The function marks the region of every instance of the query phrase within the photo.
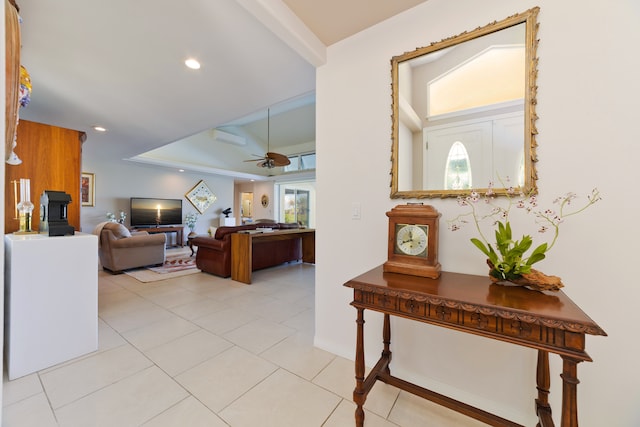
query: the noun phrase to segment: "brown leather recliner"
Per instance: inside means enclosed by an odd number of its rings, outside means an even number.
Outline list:
[[[131,233],[124,225],[112,222],[107,222],[99,225],[93,233],[99,236],[99,259],[103,269],[116,274],[128,269],[153,265],[160,265],[164,263],[165,257],[166,236],[164,233],[152,234],[143,231]]]

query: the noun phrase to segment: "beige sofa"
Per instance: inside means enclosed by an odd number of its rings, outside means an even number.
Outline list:
[[[164,233],[152,234],[143,231],[131,232],[122,224],[111,222],[99,224],[94,233],[99,237],[99,259],[103,269],[116,274],[120,274],[124,270],[152,265],[162,265],[165,260],[166,235]]]

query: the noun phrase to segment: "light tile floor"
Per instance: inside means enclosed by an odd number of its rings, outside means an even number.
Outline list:
[[[314,265],[290,264],[253,273],[254,284],[248,285],[202,273],[151,283],[142,283],[125,274],[115,276],[99,271],[99,350],[85,356],[12,381],[4,380],[2,425],[6,427],[93,426],[121,427],[125,426],[168,427],[180,426],[287,427],[344,427],[354,425],[354,405],[351,399],[354,382],[353,362],[313,347],[314,313]],[[367,399],[365,425],[371,427],[417,427],[481,426],[479,422],[449,411],[387,385],[378,382]]]

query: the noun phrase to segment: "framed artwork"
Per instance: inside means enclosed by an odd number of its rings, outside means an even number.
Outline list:
[[[217,198],[211,191],[203,180],[201,180],[190,190],[184,195],[198,211],[201,215],[214,203]]]
[[[88,206],[92,207],[95,206],[95,174],[91,173],[81,172],[81,186],[80,190],[81,198],[81,206]]]

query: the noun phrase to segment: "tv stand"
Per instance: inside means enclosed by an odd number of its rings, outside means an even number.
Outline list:
[[[150,234],[161,233],[176,233],[176,246],[184,247],[183,233],[184,228],[181,224],[180,226],[160,226],[138,227],[133,230],[144,231]],[[166,246],[170,246],[169,244]]]

